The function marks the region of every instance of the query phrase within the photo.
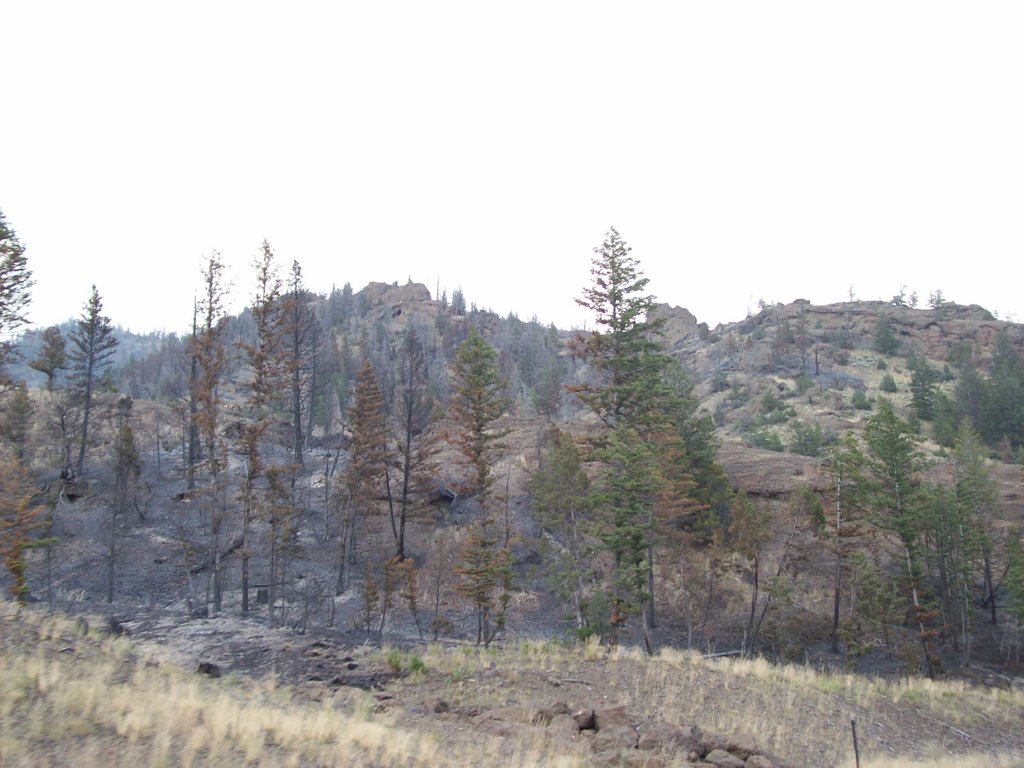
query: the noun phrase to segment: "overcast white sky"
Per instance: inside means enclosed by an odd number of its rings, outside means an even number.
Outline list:
[[[463,291],[480,306],[569,327],[588,318],[573,302],[589,279],[591,250],[614,225],[632,246],[658,300],[685,307],[710,325],[742,319],[760,300],[825,302],[892,297],[904,283],[925,298],[933,290],[1021,322],[1024,220],[1024,4],[1017,2],[552,2],[27,2],[0,0],[3,115],[0,119],[0,207],[26,247],[36,279],[31,318],[44,325],[76,315],[95,282],[112,320],[134,330],[185,330],[203,255],[218,248],[234,272],[237,307],[252,290],[246,268],[265,237],[286,264],[298,258],[312,290],[406,279]]]

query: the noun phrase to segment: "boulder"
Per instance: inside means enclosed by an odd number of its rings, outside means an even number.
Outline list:
[[[611,750],[634,749],[638,741],[638,733],[628,725],[611,724],[599,729],[593,743],[593,749],[596,754]]]
[[[536,709],[527,705],[513,704],[484,711],[475,718],[478,722],[493,721],[526,724],[538,723],[540,718]]]
[[[724,736],[713,733],[702,733],[699,740],[698,752],[704,756],[715,750],[726,751],[727,740]]]
[[[429,712],[435,714],[440,714],[449,712],[450,706],[447,701],[438,697],[432,697],[424,700],[424,708]]]
[[[600,731],[610,726],[617,725],[631,726],[631,721],[624,705],[616,705],[612,706],[594,709],[594,726],[596,730]]]
[[[645,728],[639,737],[638,748],[642,750],[676,750],[680,749],[695,750],[699,748],[701,732],[696,726],[681,726],[665,721],[654,721]]]
[[[556,716],[569,715],[570,709],[564,701],[552,701],[541,704],[534,713],[536,721],[544,723],[545,725],[551,723]]]
[[[745,765],[745,768],[775,768],[775,764],[766,756],[759,754],[754,754],[747,758]]]
[[[575,719],[571,716],[567,714],[556,714],[550,721],[547,727],[549,733],[558,738],[565,740],[573,740],[577,739],[580,729]]]
[[[745,761],[742,759],[722,749],[714,749],[704,757],[704,761],[720,768],[745,768]]]
[[[727,737],[724,749],[730,753],[744,760],[755,754],[759,754],[762,751],[752,737],[746,734],[739,734]]]

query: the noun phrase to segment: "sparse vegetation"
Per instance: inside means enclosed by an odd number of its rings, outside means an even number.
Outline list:
[[[409,674],[393,678],[385,698],[351,688],[293,687],[271,676],[208,679],[159,660],[151,647],[83,629],[73,621],[0,603],[0,632],[6,652],[0,659],[0,759],[6,767],[64,763],[59,756],[74,753],[75,765],[200,765],[447,766],[477,764],[517,767],[548,765],[580,768],[593,764],[586,741],[556,740],[544,725],[516,724],[499,739],[485,729],[487,720],[468,713],[500,711],[512,700],[537,708],[558,697],[574,706],[622,704],[634,718],[669,717],[681,723],[697,723],[706,732],[743,735],[797,765],[852,766],[848,717],[858,718],[862,764],[910,765],[931,768],[949,765],[948,749],[956,749],[958,765],[1011,765],[1021,758],[1018,722],[1024,711],[1024,696],[1020,692],[918,680],[891,682],[770,664],[761,659],[705,659],[696,653],[664,649],[652,659],[630,648],[610,652],[593,642],[580,649],[548,642],[522,642],[505,650],[429,645],[422,656],[389,649],[365,661]],[[429,700],[443,715],[414,715],[408,707]]]
[[[173,614],[163,631],[245,617],[246,628],[219,683],[149,663],[150,650],[55,628],[68,653],[86,653],[97,679],[43,649],[21,658],[22,680],[12,665],[0,763],[30,762],[64,735],[115,743],[115,761],[149,764],[449,764],[455,757],[433,748],[449,737],[479,764],[588,764],[590,752],[553,746],[531,717],[499,747],[479,738],[483,710],[532,705],[554,689],[584,706],[582,690],[622,700],[640,721],[672,706],[710,730],[749,730],[774,751],[841,765],[834,726],[806,725],[808,705],[834,723],[836,706],[903,728],[904,754],[929,755],[932,745],[911,731],[940,716],[959,731],[978,730],[999,745],[1021,746],[980,720],[1002,721],[971,688],[886,687],[844,673],[854,667],[896,676],[974,674],[971,662],[1014,671],[1024,644],[1020,542],[1002,490],[1019,484],[1024,335],[1010,323],[984,335],[957,324],[977,311],[943,303],[942,333],[961,339],[952,353],[911,321],[904,297],[884,309],[773,304],[722,334],[713,346],[687,314],[656,304],[628,247],[613,229],[599,248],[581,304],[595,312],[597,331],[575,335],[479,309],[457,291],[450,306],[419,285],[377,284],[320,297],[303,288],[297,261],[284,291],[264,242],[252,308],[229,318],[219,256],[209,255],[192,340],[160,338],[143,354],[136,341],[110,343],[90,395],[62,388],[61,329],[50,329],[24,349],[21,380],[0,392],[0,445],[11,479],[23,476],[3,516],[4,585],[18,601],[44,596],[51,607],[107,598],[112,632],[120,609]],[[161,685],[189,714],[179,717],[170,701],[129,713],[120,696],[148,698]],[[825,674],[768,666],[766,660],[817,658]],[[383,745],[329,732],[372,722]],[[336,649],[359,642],[359,658],[336,675]],[[743,654],[752,667],[672,649]],[[332,672],[292,664],[309,653]],[[288,729],[303,717],[313,723],[309,738]],[[466,733],[431,717],[445,709]],[[422,647],[425,630],[450,645]],[[88,698],[113,689],[108,709]],[[35,716],[67,729],[45,734]],[[999,700],[1019,716],[1019,700]]]

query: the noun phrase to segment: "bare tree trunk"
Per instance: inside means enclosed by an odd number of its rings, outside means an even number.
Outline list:
[[[984,572],[987,596],[987,601],[990,607],[991,623],[993,626],[997,625],[997,613],[995,596],[995,592],[993,584],[993,577],[991,555],[990,551],[985,551],[984,556]]]
[[[195,487],[194,471],[196,462],[198,458],[196,448],[199,440],[197,419],[198,413],[197,391],[198,383],[198,356],[195,348],[197,333],[198,304],[194,301],[194,309],[192,335],[192,346],[190,350],[189,395],[188,438],[188,448],[187,461],[185,469],[187,489],[190,493]]]
[[[920,615],[922,609],[921,605],[909,547],[904,546],[906,565],[911,587],[912,596],[915,612],[917,615],[919,630],[926,670],[929,678],[934,680],[935,674],[933,666],[925,628]]]

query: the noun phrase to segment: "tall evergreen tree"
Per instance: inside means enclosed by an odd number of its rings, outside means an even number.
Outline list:
[[[830,497],[832,517],[823,521],[826,525],[833,526],[829,531],[836,558],[833,585],[833,608],[831,642],[832,653],[839,653],[839,631],[842,588],[845,564],[850,548],[848,541],[858,533],[856,524],[865,507],[865,484],[863,473],[866,459],[853,432],[847,431],[838,443],[830,448],[827,464],[832,483]]]
[[[542,439],[538,464],[530,479],[529,488],[532,499],[532,506],[542,530],[553,542],[551,555],[546,560],[546,566],[550,571],[557,595],[571,601],[577,632],[584,635],[593,630],[587,604],[591,575],[587,560],[590,549],[587,525],[590,483],[583,468],[579,452],[571,436],[552,425],[545,433]]]
[[[322,339],[317,317],[309,305],[309,295],[304,285],[300,263],[294,260],[288,277],[284,302],[285,307],[289,382],[290,406],[292,425],[292,461],[298,467],[303,467],[303,451],[305,446],[304,415],[310,406],[311,393],[315,390],[316,355]]]
[[[977,425],[988,443],[993,446],[1005,440],[1011,450],[1024,444],[1024,360],[1005,330],[1001,329],[997,336],[991,375],[984,389],[981,413],[981,423]]]
[[[876,413],[869,420],[865,429],[865,437],[869,450],[868,463],[873,476],[872,500],[876,525],[895,534],[900,544],[901,554],[905,569],[905,583],[913,604],[914,620],[917,624],[923,655],[923,661],[930,678],[935,676],[935,658],[931,650],[930,641],[936,634],[928,625],[932,618],[932,612],[926,607],[923,593],[925,574],[922,547],[923,516],[919,474],[922,460],[915,433],[908,423],[899,417],[888,400],[880,397]]]
[[[345,567],[355,556],[357,522],[360,517],[369,517],[379,512],[379,505],[386,492],[388,467],[392,457],[383,398],[372,363],[367,359],[360,370],[356,386],[355,401],[349,412],[351,435],[348,448],[349,460],[345,478],[345,497],[339,505],[343,512],[340,555],[337,588],[339,594],[345,587]]]
[[[81,438],[76,467],[77,474],[81,474],[85,459],[91,410],[95,389],[102,373],[110,365],[118,343],[109,319],[102,314],[102,301],[95,285],[93,285],[90,296],[83,308],[83,313],[70,337],[73,346],[69,355],[71,366],[71,384],[81,401],[82,413]]]
[[[504,396],[505,383],[498,371],[497,354],[492,346],[486,342],[475,327],[471,327],[468,338],[459,346],[453,366],[453,392],[449,414],[455,426],[451,439],[453,446],[461,456],[469,473],[462,486],[465,494],[478,496],[482,503],[486,503],[493,479],[491,471],[500,439],[507,434],[507,430],[496,429],[494,424],[505,411],[507,402]]]
[[[614,568],[611,589],[613,597],[612,614],[623,619],[628,615],[639,612],[645,647],[649,653],[653,652],[650,636],[649,602],[651,597],[648,575],[651,569],[648,556],[654,529],[654,505],[659,487],[653,443],[642,440],[629,426],[619,425],[609,434],[601,452],[605,468],[593,496],[595,509],[602,522],[600,537],[605,549],[613,556]]]
[[[940,376],[939,372],[932,368],[925,359],[915,356],[907,363],[911,373],[910,389],[912,406],[918,418],[923,421],[931,421],[935,415],[936,400],[938,393],[937,388]]]
[[[243,614],[249,612],[249,567],[252,550],[252,527],[257,505],[257,485],[265,471],[262,443],[273,422],[275,410],[285,381],[284,338],[283,315],[281,309],[281,281],[278,275],[273,250],[265,239],[253,264],[256,277],[256,284],[251,306],[255,333],[254,341],[240,345],[249,368],[246,396],[243,409],[246,419],[240,433],[239,447],[245,461],[245,474],[242,495],[242,548],[241,552],[242,606]]]
[[[645,292],[649,281],[640,271],[639,264],[630,254],[631,250],[613,227],[600,247],[596,247],[591,270],[592,284],[583,288],[583,297],[576,300],[577,304],[593,312],[600,330],[576,338],[572,344],[576,354],[594,367],[600,379],[574,388],[575,393],[610,427],[622,425],[644,432],[655,426],[664,412],[658,409],[659,399],[666,395],[663,375],[670,363],[659,341],[664,323],[647,317],[654,306],[654,296]]]
[[[136,503],[137,488],[142,471],[142,461],[137,448],[131,418],[133,404],[130,397],[122,396],[118,402],[114,427],[113,454],[111,464],[113,483],[110,507],[108,548],[107,557],[107,602],[112,603],[114,598],[116,561],[119,550],[119,530],[123,525],[126,514]]]
[[[594,367],[595,377],[572,390],[595,412],[613,436],[598,447],[595,457],[603,461],[608,473],[625,472],[623,477],[606,477],[602,507],[613,525],[621,530],[607,532],[603,540],[614,556],[618,571],[615,581],[618,586],[615,609],[619,616],[640,610],[645,642],[654,623],[653,586],[654,579],[655,505],[660,493],[657,444],[680,438],[683,429],[692,427],[686,386],[673,387],[673,378],[685,386],[685,379],[664,350],[661,341],[664,321],[650,317],[655,298],[646,292],[648,281],[617,231],[611,228],[601,246],[595,248],[591,272],[592,280],[576,303],[592,311],[600,331],[578,335],[571,345],[575,354]],[[637,487],[640,459],[646,455],[648,477]],[[642,562],[646,573],[642,586],[638,587],[633,570]],[[614,503],[624,503],[624,509],[614,509]],[[625,546],[636,546],[637,551],[624,551]]]
[[[994,535],[992,525],[997,496],[997,486],[986,460],[984,446],[980,436],[967,418],[961,422],[954,446],[954,494],[957,507],[957,534],[967,561],[957,575],[961,582],[961,618],[964,631],[965,643],[969,642],[968,629],[971,616],[969,586],[973,579],[969,569],[980,562],[985,593],[981,603],[989,608],[993,625],[997,623],[996,596],[993,574]],[[970,645],[964,648],[965,664],[970,660]]]
[[[213,567],[212,581],[214,610],[220,611],[223,588],[223,566],[221,558],[220,537],[226,511],[220,501],[221,473],[227,465],[219,429],[223,404],[219,388],[226,366],[225,328],[226,324],[225,303],[227,290],[224,281],[224,265],[218,252],[212,251],[202,267],[203,293],[197,309],[199,320],[197,331],[192,340],[192,352],[197,372],[194,385],[195,421],[199,438],[203,444],[207,474],[205,497],[209,535],[208,544],[208,561]]]
[[[30,298],[30,292],[33,282],[28,265],[24,247],[0,210],[0,381],[7,382],[6,366],[15,358],[14,336],[20,328],[28,322],[26,312]]]
[[[422,342],[411,327],[404,333],[397,360],[398,372],[398,387],[392,420],[395,437],[395,457],[397,480],[396,494],[388,493],[390,500],[397,494],[397,514],[392,514],[396,548],[395,556],[401,561],[405,558],[405,534],[407,521],[412,511],[415,497],[422,495],[427,489],[437,450],[437,445],[431,430],[435,415],[435,410],[429,387],[427,363]],[[397,515],[397,525],[393,522]]]
[[[508,545],[500,546],[494,520],[489,507],[493,468],[501,440],[509,430],[495,428],[495,423],[505,411],[508,404],[503,394],[506,384],[499,372],[496,350],[483,339],[476,327],[471,327],[467,338],[458,348],[453,367],[453,392],[448,414],[455,426],[449,441],[461,456],[468,476],[462,480],[462,492],[476,497],[485,510],[485,517],[474,526],[464,543],[456,571],[460,576],[459,591],[472,602],[477,616],[477,643],[489,644],[499,630],[503,628],[511,587],[511,552]]]

